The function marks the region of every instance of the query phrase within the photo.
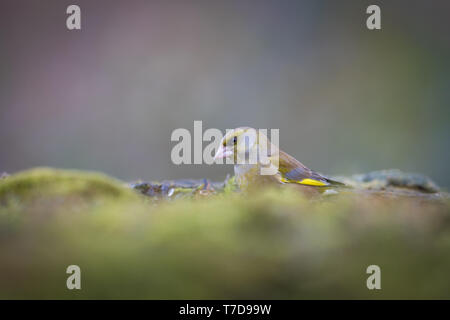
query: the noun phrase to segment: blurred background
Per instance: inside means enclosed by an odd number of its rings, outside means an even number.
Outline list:
[[[219,180],[232,171],[232,166],[185,165],[177,166],[170,161],[170,152],[175,143],[169,139],[174,129],[185,128],[193,132],[194,120],[203,120],[203,129],[213,128],[226,129],[244,125],[260,128],[280,128],[280,147],[316,171],[331,175],[358,173],[381,169],[395,168],[427,174],[443,187],[450,187],[450,125],[450,1],[316,1],[137,1],[83,1],[41,1],[1,0],[0,12],[0,171],[14,172],[36,166],[98,170],[128,181],[185,178],[207,178]],[[366,9],[371,3],[381,6],[382,31],[369,31],[366,27]],[[66,9],[71,3],[81,6],[82,31],[66,30]]]

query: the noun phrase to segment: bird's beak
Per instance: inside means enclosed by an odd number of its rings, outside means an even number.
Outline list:
[[[233,154],[233,150],[229,148],[225,147],[222,144],[217,151],[214,158],[215,160],[218,159],[226,158],[232,155]]]

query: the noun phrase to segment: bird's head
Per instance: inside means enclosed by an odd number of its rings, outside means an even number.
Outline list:
[[[240,127],[235,129],[228,131],[221,141],[221,143],[215,155],[215,159],[233,159],[235,164],[248,163],[249,159],[250,158],[258,159],[260,150],[259,146],[264,144],[266,145],[271,143],[266,136],[254,128],[246,127]]]

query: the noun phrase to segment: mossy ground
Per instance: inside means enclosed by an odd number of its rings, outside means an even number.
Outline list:
[[[94,173],[45,169],[36,169],[14,175],[0,181],[0,298],[71,298],[206,299],[245,298],[249,299],[376,298],[450,298],[450,203],[445,199],[437,200],[409,197],[385,197],[357,194],[336,195],[311,200],[289,190],[267,190],[256,195],[246,196],[231,191],[200,197],[154,202],[108,177]],[[382,290],[368,290],[366,286],[366,267],[373,264],[380,265],[382,274]],[[73,264],[81,266],[82,290],[67,290],[66,285],[66,267]]]

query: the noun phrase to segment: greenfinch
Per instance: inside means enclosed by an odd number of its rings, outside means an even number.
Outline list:
[[[248,127],[240,127],[228,132],[223,138],[219,147],[216,152],[215,159],[227,159],[234,164],[235,179],[240,189],[245,191],[267,185],[287,185],[302,189],[305,193],[312,194],[320,193],[333,187],[345,186],[343,183],[332,180],[308,168],[293,157],[282,151],[269,140],[268,137],[259,130]]]

